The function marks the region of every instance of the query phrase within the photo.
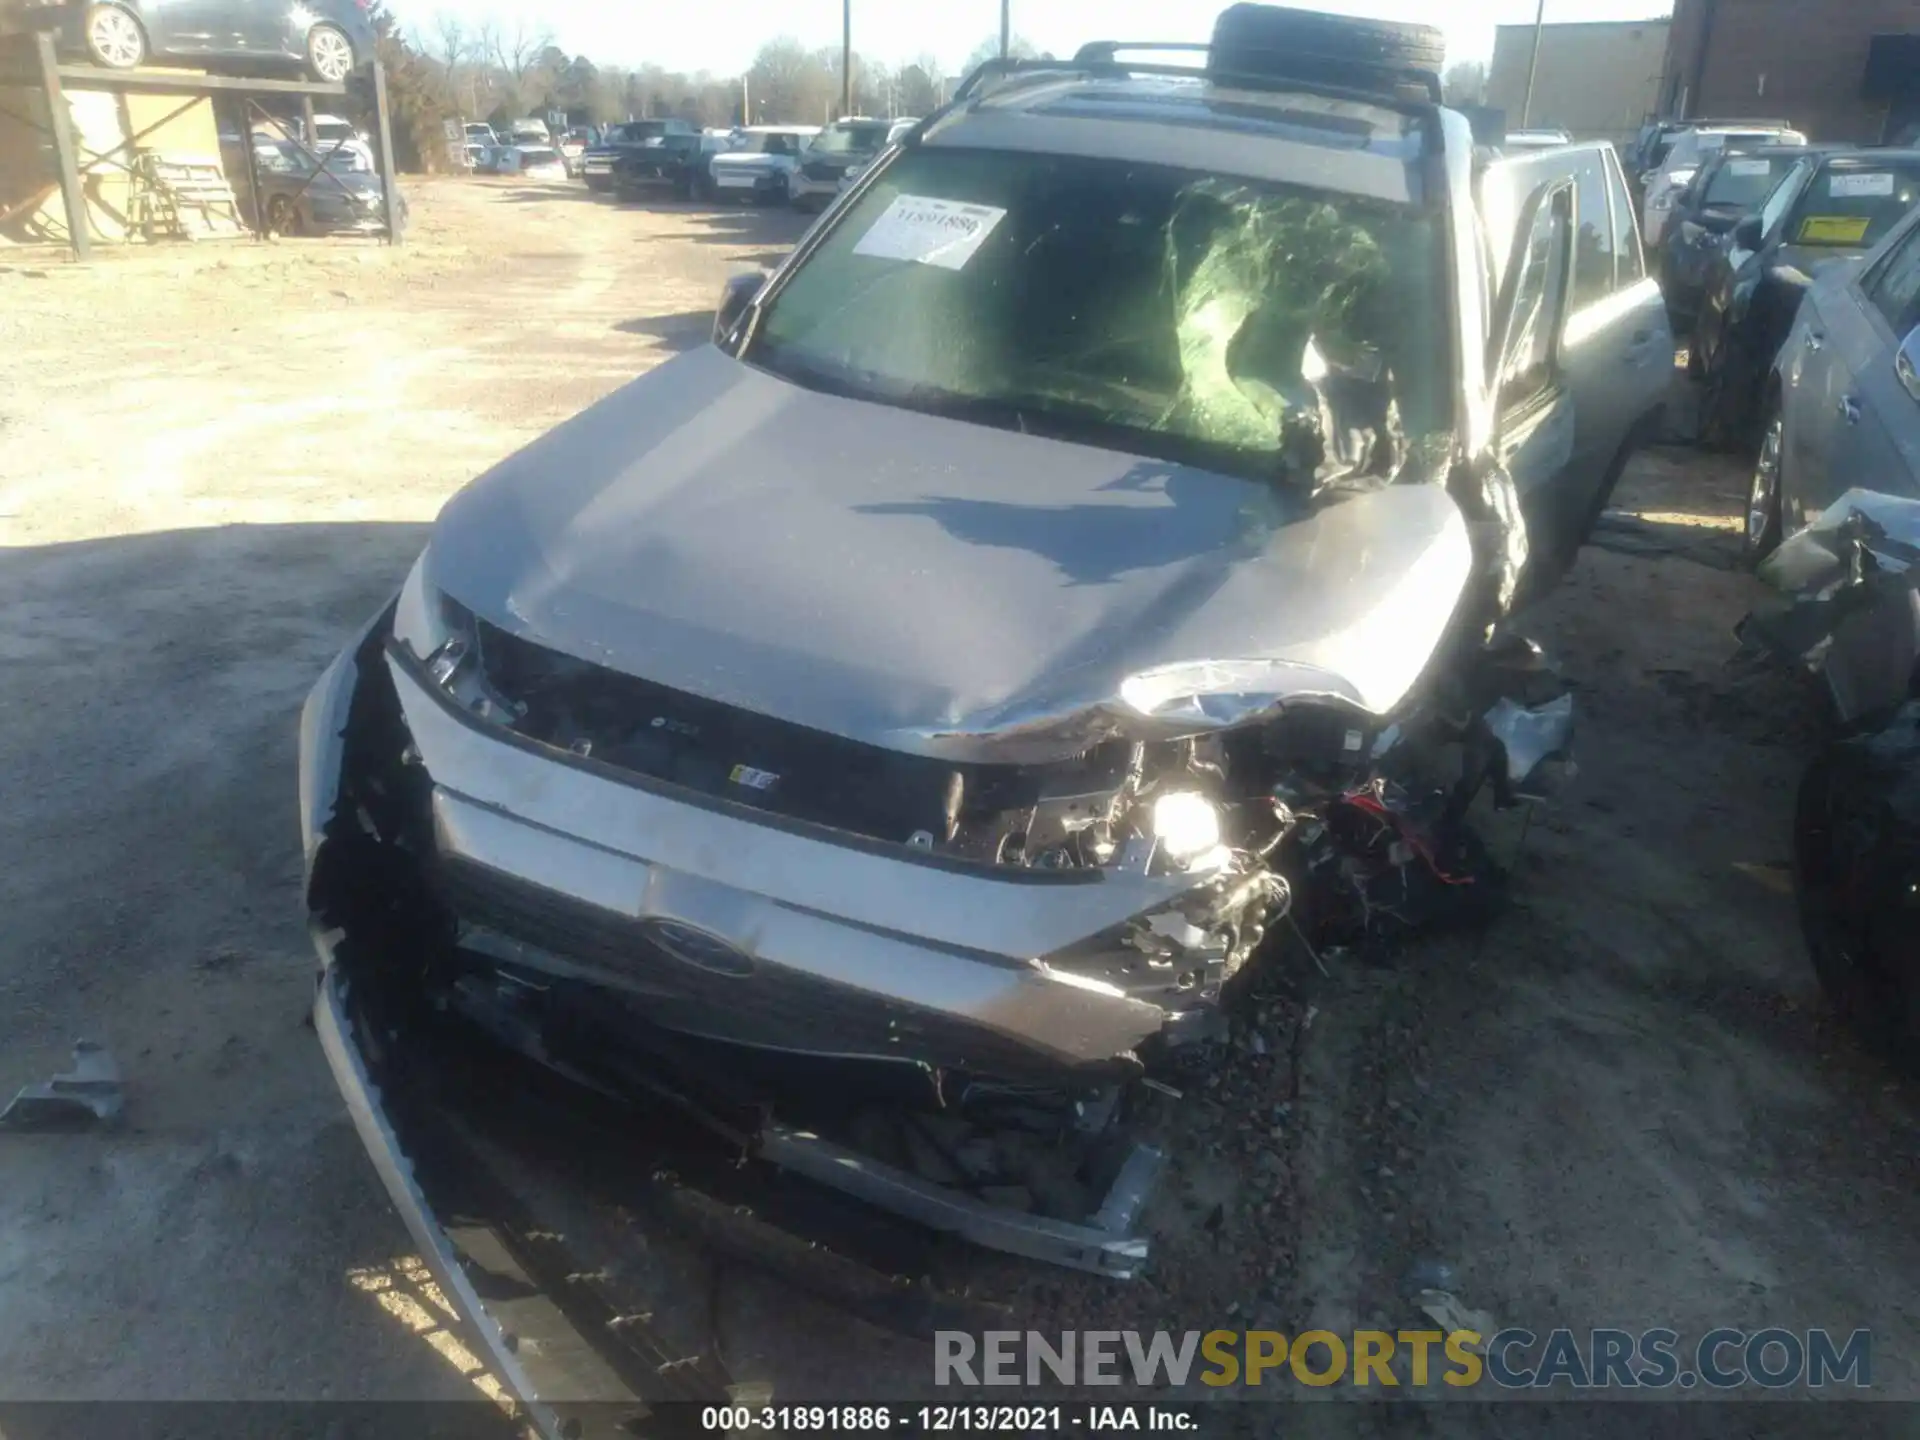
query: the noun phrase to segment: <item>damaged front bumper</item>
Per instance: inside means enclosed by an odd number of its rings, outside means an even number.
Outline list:
[[[321,681],[304,724],[302,789],[310,884],[373,884],[380,878],[328,864],[328,842],[355,866],[401,858],[416,870],[414,895],[437,912],[459,951],[498,966],[596,987],[656,1028],[765,1051],[869,1061],[1034,1081],[1102,1082],[1137,1072],[1136,1049],[1216,1000],[1229,958],[1223,932],[1205,925],[1206,906],[1235,894],[1235,877],[1221,872],[1148,873],[1146,869],[1026,869],[957,860],[777,816],[557,750],[491,721],[485,698],[466,703],[391,636],[384,619]],[[356,789],[353,807],[338,804],[346,785],[378,792],[389,813],[375,822]]]
[[[1161,1163],[1154,1150],[1100,1141],[1117,1107],[1116,1065],[1168,1019],[1163,1010],[1097,981],[889,927],[925,906],[959,925],[975,897],[930,901],[939,886],[991,883],[936,866],[916,870],[857,849],[839,882],[813,839],[765,826],[762,846],[725,831],[743,822],[575,769],[490,737],[447,705],[389,644],[389,611],[330,667],[310,697],[301,722],[301,795],[311,926],[320,963],[314,1025],[362,1142],[475,1352],[546,1428],[564,1423],[553,1404],[663,1399],[653,1375],[686,1346],[661,1337],[636,1361],[631,1318],[661,1310],[657,1295],[582,1301],[579,1278],[618,1273],[624,1241],[603,1244],[599,1261],[573,1252],[583,1226],[640,1208],[669,1212],[699,1246],[741,1253],[878,1323],[916,1334],[981,1318],[921,1284],[929,1263],[917,1248],[949,1237],[1122,1280],[1138,1273],[1148,1249],[1134,1228]],[[848,1143],[797,1100],[791,1116],[774,1109],[764,1080],[742,1083],[729,1069],[793,1063],[885,1072],[883,1091],[950,1083],[930,1058],[960,1048],[1029,1074],[1005,1087],[1018,1105],[1064,1095],[1098,1161],[1066,1183],[1080,1205],[1013,1204],[981,1183],[937,1183],[909,1163]],[[915,1242],[823,1244],[816,1216],[783,1213],[800,1192],[859,1202],[858,1233],[900,1216]],[[1014,885],[1008,905],[979,917],[982,935],[1041,909],[1029,896],[1069,894],[1075,923],[1101,934],[1111,915],[1086,899],[1101,887]],[[1157,903],[1191,881],[1137,876],[1125,894]],[[852,917],[798,907],[784,886],[846,901]],[[726,1403],[726,1380],[664,1396]],[[764,1211],[737,1192],[759,1182],[783,1197]],[[704,873],[721,866],[757,879],[751,890]],[[776,1043],[810,1029],[815,1037],[797,1057]]]

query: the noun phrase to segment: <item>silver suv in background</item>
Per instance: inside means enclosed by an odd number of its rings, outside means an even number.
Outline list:
[[[1724,151],[1744,151],[1769,146],[1806,146],[1806,136],[1782,122],[1778,124],[1706,125],[1684,130],[1675,137],[1663,160],[1645,176],[1642,203],[1642,237],[1649,250],[1656,250],[1663,244],[1678,198],[1708,159]]]
[[[1864,261],[1833,266],[1815,279],[1800,304],[1793,327],[1773,364],[1763,400],[1760,449],[1750,493],[1746,534],[1749,556],[1758,561],[1856,487],[1920,501],[1920,209],[1910,213]]]
[[[842,178],[868,163],[889,141],[892,121],[863,117],[846,117],[824,127],[801,153],[797,167],[788,178],[788,196],[794,207],[805,210],[823,210],[840,191]]]

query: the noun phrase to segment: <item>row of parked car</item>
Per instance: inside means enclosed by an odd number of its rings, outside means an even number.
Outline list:
[[[1835,732],[1805,772],[1794,809],[1794,877],[1803,929],[1817,975],[1847,1020],[1897,1064],[1920,1070],[1920,976],[1912,951],[1915,896],[1920,894],[1920,528],[1920,148],[1814,144],[1786,122],[1731,121],[1665,128],[1642,138],[1642,233],[1700,390],[1700,437],[1707,446],[1750,454],[1752,470],[1744,524],[1744,553],[1770,591],[1739,628],[1747,650],[1797,665],[1817,678]]]
[[[918,122],[915,118],[883,119],[854,116],[822,126],[760,125],[723,130],[703,129],[679,119],[653,119],[610,126],[599,144],[587,149],[578,168],[588,188],[629,199],[664,191],[680,199],[747,200],[762,204],[789,204],[802,209],[823,209],[885,147]]]
[[[1677,333],[1688,341],[1689,369],[1700,382],[1700,435],[1707,445],[1752,454],[1755,464],[1746,533],[1747,553],[1756,564],[1853,486],[1920,495],[1920,383],[1906,387],[1920,314],[1920,149],[1813,144],[1785,123],[1730,122],[1696,126],[1678,135],[1643,173],[1642,232]]]

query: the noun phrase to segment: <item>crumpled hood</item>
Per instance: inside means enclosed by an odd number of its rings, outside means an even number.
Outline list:
[[[1189,734],[1257,712],[1276,690],[1338,696],[1377,712],[1393,707],[1422,670],[1460,594],[1470,562],[1465,522],[1438,485],[1391,486],[1311,513],[1273,487],[1202,470],[809,391],[705,346],[666,363],[545,436],[469,485],[445,508],[431,540],[435,583],[484,619],[534,642],[659,683],[840,735],[949,759],[1043,760],[1128,728]]]

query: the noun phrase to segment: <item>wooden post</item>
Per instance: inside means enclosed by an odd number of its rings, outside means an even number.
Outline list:
[[[71,124],[71,118],[58,73],[58,64],[50,34],[40,30],[34,37],[43,94],[49,113],[49,126],[62,193],[72,252],[77,262],[90,260],[91,243],[90,225]]]
[[[252,213],[256,242],[264,242],[269,239],[265,202],[262,196],[259,178],[258,161],[253,132],[255,102],[249,97],[241,97],[241,143],[244,150],[250,209]]]
[[[374,137],[377,147],[376,161],[383,188],[383,210],[388,232],[388,243],[393,246],[402,245],[404,224],[401,215],[383,62],[376,59],[372,63],[372,75],[376,128]]]
[[[1533,42],[1520,120],[1520,129],[1526,129],[1530,123],[1543,36],[1546,0],[1539,0],[1534,27]]]
[[[853,55],[851,43],[851,0],[843,0],[842,88],[841,113],[848,116],[854,113],[854,92]]]

